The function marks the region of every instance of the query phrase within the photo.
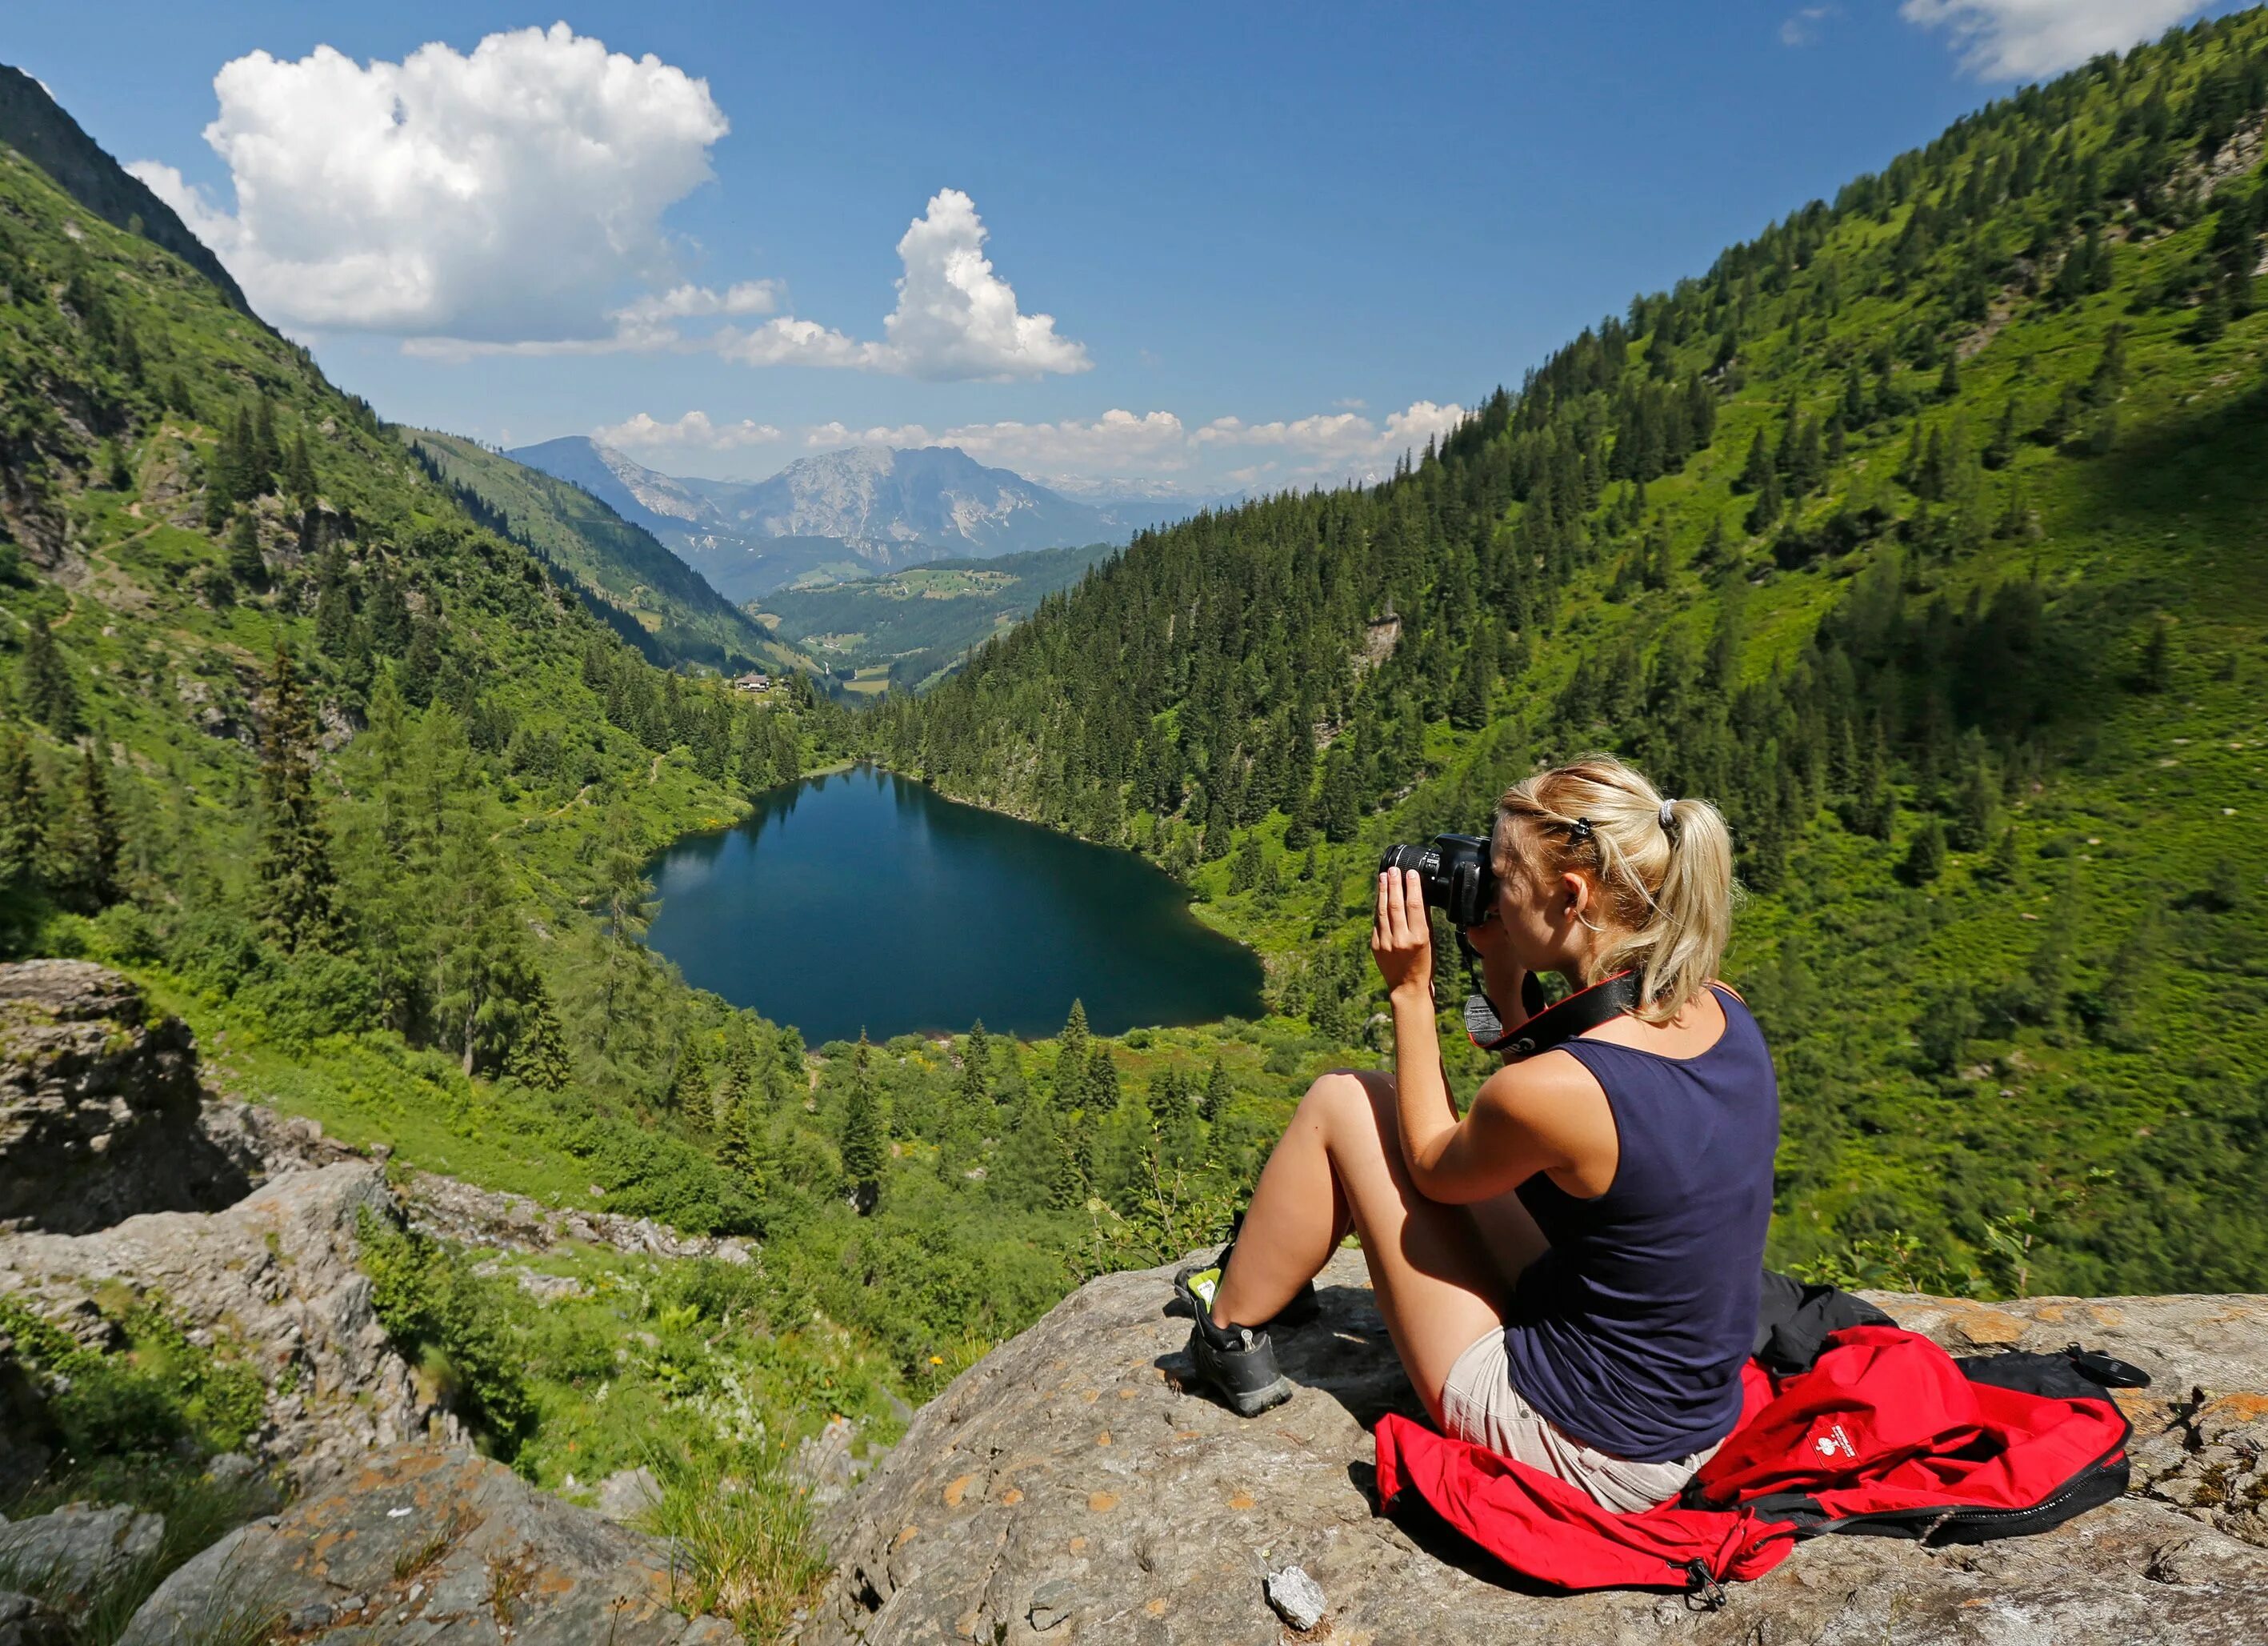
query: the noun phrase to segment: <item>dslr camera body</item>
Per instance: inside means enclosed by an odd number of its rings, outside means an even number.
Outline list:
[[[1396,845],[1388,847],[1380,862],[1381,873],[1417,872],[1420,878],[1425,905],[1441,910],[1453,927],[1460,933],[1485,923],[1494,914],[1498,882],[1491,863],[1491,842],[1484,837],[1444,832],[1425,845]]]

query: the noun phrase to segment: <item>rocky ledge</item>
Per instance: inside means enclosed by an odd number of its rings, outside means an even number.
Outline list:
[[[241,1197],[253,1181],[247,1161],[205,1133],[194,1038],[179,1018],[147,1023],[138,988],[119,974],[87,962],[48,959],[0,965],[0,1229],[33,1228],[74,1235],[104,1228],[141,1211],[214,1211]]]
[[[961,1642],[1265,1643],[1326,1638],[1346,1646],[1426,1641],[1769,1642],[1951,1642],[2075,1646],[2145,1640],[2182,1646],[2253,1646],[2268,1636],[2268,1296],[2050,1300],[1991,1305],[1897,1296],[1877,1299],[1904,1323],[1955,1349],[2059,1347],[2079,1338],[2152,1370],[2157,1384],[2127,1404],[2137,1426],[2132,1494],[2048,1535],[1944,1550],[1854,1536],[1817,1539],[1715,1613],[1690,1611],[1681,1597],[1628,1592],[1558,1597],[1528,1588],[1447,1532],[1373,1514],[1370,1425],[1387,1410],[1417,1411],[1372,1300],[1359,1254],[1342,1251],[1320,1281],[1322,1318],[1279,1345],[1296,1399],[1249,1423],[1177,1388],[1188,1322],[1166,1314],[1170,1268],[1097,1279],[964,1375],[919,1413],[904,1439],[826,1524],[837,1567],[801,1646]],[[1328,1610],[1310,1632],[1292,1634],[1263,1598],[1264,1573],[1298,1564],[1321,1583]]]
[[[741,1637],[725,1620],[683,1616],[687,1585],[666,1546],[536,1490],[501,1465],[460,1450],[409,1448],[378,1455],[283,1515],[254,1522],[226,1537],[173,1574],[144,1604],[120,1639],[121,1646],[145,1646],[212,1638],[372,1642],[382,1640],[485,1646],[509,1640],[528,1646],[729,1646]]]

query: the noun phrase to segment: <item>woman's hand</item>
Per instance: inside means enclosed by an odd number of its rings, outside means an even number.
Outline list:
[[[1376,913],[1371,948],[1390,996],[1399,999],[1423,996],[1430,1008],[1432,971],[1431,930],[1419,875],[1414,871],[1380,873]]]

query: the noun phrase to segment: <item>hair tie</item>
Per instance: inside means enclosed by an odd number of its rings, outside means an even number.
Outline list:
[[[1675,799],[1666,799],[1661,801],[1658,814],[1659,823],[1666,834],[1674,830]]]

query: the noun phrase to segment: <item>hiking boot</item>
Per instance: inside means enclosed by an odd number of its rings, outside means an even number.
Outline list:
[[[1197,1382],[1206,1387],[1240,1416],[1252,1418],[1290,1399],[1294,1391],[1290,1381],[1279,1370],[1268,1332],[1241,1326],[1219,1327],[1201,1310],[1193,1325],[1189,1345]]]

